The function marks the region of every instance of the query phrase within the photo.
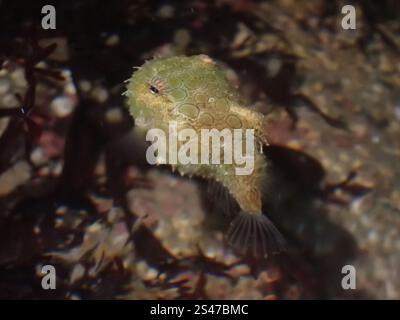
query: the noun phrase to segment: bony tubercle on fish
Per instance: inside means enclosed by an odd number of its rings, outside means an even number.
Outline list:
[[[177,125],[177,130],[191,129],[198,133],[204,129],[214,129],[218,131],[253,130],[256,146],[268,145],[264,131],[265,121],[263,115],[245,106],[236,88],[226,79],[224,71],[209,57],[204,54],[194,56],[178,56],[155,59],[147,62],[136,70],[128,81],[126,95],[130,114],[134,117],[137,128],[145,132],[157,128],[169,136],[171,121]],[[262,211],[262,199],[267,163],[261,148],[254,148],[254,167],[250,174],[242,175],[236,174],[235,163],[224,163],[223,159],[227,150],[220,154],[221,160],[218,164],[212,163],[184,163],[175,157],[174,163],[169,162],[172,151],[166,148],[167,155],[162,159],[183,175],[190,176],[200,176],[223,185],[239,205],[240,210],[234,218],[227,233],[228,241],[238,253],[266,256],[271,253],[277,253],[284,250],[285,244],[283,237],[274,225]],[[181,140],[177,140],[178,147],[185,143]]]

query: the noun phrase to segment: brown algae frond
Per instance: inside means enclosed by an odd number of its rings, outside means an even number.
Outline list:
[[[200,135],[200,131],[204,129],[233,132],[239,129],[244,131],[250,129],[254,131],[255,146],[254,153],[254,168],[250,174],[242,175],[236,174],[234,163],[227,163],[222,161],[223,153],[219,164],[197,163],[168,162],[168,155],[164,161],[183,175],[193,176],[201,176],[209,180],[215,181],[223,185],[237,202],[240,207],[240,211],[231,224],[227,237],[229,242],[234,248],[242,253],[246,253],[250,250],[252,254],[265,256],[270,253],[274,253],[284,250],[284,239],[272,223],[262,211],[262,189],[267,163],[262,152],[262,145],[268,143],[264,134],[264,115],[245,107],[237,91],[226,78],[222,69],[209,57],[205,55],[190,56],[179,56],[157,59],[147,62],[134,73],[128,83],[126,92],[129,110],[135,121],[137,127],[145,131],[155,128],[161,129],[168,135],[170,122],[176,123],[177,129],[191,129]],[[178,141],[178,146],[184,144]]]

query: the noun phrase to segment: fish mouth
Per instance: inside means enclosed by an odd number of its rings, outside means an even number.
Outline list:
[[[135,119],[135,125],[142,128],[153,128],[154,126],[154,118],[150,117],[147,117],[143,115],[143,112],[133,119]]]
[[[147,109],[145,110],[141,110],[133,116],[135,120],[135,126],[139,127],[146,130],[155,128],[159,128],[164,130],[168,130],[165,127],[165,118],[164,120],[161,113],[157,113],[157,111],[151,109]]]

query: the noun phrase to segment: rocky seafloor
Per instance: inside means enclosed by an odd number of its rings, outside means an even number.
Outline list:
[[[80,1],[59,5],[57,32],[35,30],[37,4],[30,5],[21,13],[10,4],[7,16],[1,16],[1,40],[4,44],[1,54],[0,87],[0,298],[136,299],[278,299],[349,298],[400,299],[400,293],[400,32],[400,9],[397,1],[383,1],[379,7],[371,1],[353,1],[357,14],[357,30],[343,30],[340,26],[342,1],[223,1],[174,2],[118,1],[112,4]],[[165,167],[149,167],[144,160],[145,145],[132,131],[132,121],[126,111],[121,93],[133,67],[154,56],[206,53],[227,69],[229,78],[236,83],[250,105],[268,116],[267,136],[272,145],[265,150],[271,166],[265,206],[272,219],[288,241],[287,253],[262,260],[237,256],[223,240],[230,217],[222,213],[229,204],[223,197],[207,192],[207,181],[180,177]],[[55,293],[40,289],[41,267],[52,263],[57,269],[57,289]],[[341,285],[343,265],[354,265],[357,275],[356,290],[344,290]]]

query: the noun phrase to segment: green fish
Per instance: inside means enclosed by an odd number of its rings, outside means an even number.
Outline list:
[[[187,56],[178,56],[156,59],[147,62],[136,70],[128,81],[126,94],[129,111],[135,121],[136,127],[145,131],[155,128],[160,128],[169,137],[169,126],[172,122],[176,124],[178,131],[184,129],[193,129],[199,136],[202,129],[216,129],[220,131],[227,129],[232,133],[236,129],[253,129],[256,148],[254,148],[254,168],[250,174],[241,175],[236,173],[237,164],[223,162],[225,150],[221,155],[220,163],[193,163],[171,162],[171,150],[167,148],[167,155],[163,160],[175,170],[186,176],[200,176],[208,180],[217,182],[225,187],[240,207],[240,211],[232,221],[227,234],[228,241],[236,251],[242,254],[251,254],[265,257],[271,253],[277,253],[284,250],[285,242],[281,234],[273,224],[262,211],[262,198],[264,182],[266,178],[267,161],[262,151],[262,146],[268,144],[265,134],[265,122],[264,115],[246,107],[237,90],[227,79],[224,71],[209,57],[205,55]],[[177,141],[178,147],[182,147],[183,141]]]

